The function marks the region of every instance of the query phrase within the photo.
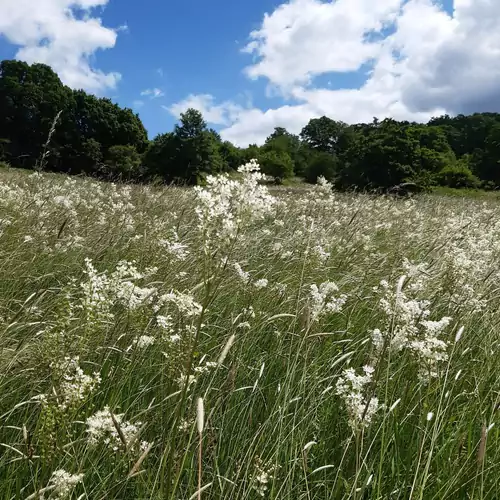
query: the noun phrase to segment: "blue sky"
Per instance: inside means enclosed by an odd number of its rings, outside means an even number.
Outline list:
[[[116,0],[3,0],[0,6],[0,57],[50,63],[68,85],[110,97],[121,105],[136,109],[151,135],[171,130],[180,112],[191,106],[199,108],[213,127],[221,131],[222,136],[240,145],[263,141],[275,126],[284,126],[297,133],[311,117],[325,115],[351,123],[386,117],[424,121],[437,114],[497,110],[500,83],[498,23],[500,19],[500,3],[495,0],[381,0],[254,0],[250,2],[185,0],[181,2]]]

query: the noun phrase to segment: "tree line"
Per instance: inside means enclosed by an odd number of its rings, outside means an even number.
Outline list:
[[[334,182],[339,189],[369,190],[386,189],[405,182],[411,182],[425,189],[438,185],[459,188],[500,188],[500,114],[494,113],[436,117],[425,124],[389,119],[354,125],[348,125],[325,116],[311,119],[298,136],[281,127],[276,128],[262,146],[252,145],[246,148],[238,148],[208,127],[200,112],[190,109],[183,113],[173,131],[161,134],[150,141],[139,116],[130,109],[121,107],[106,98],[101,98],[63,85],[57,74],[47,65],[5,60],[0,63],[0,161],[14,166],[132,181],[159,181],[197,184],[208,174],[234,171],[240,165],[253,158],[258,160],[264,172],[279,182],[295,176],[314,183],[320,175]]]

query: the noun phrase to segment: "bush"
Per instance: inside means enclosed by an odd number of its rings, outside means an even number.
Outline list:
[[[313,183],[317,182],[318,177],[322,176],[329,181],[331,181],[336,177],[338,162],[337,158],[327,153],[318,153],[313,156],[305,171],[305,178],[306,182]]]
[[[278,184],[280,183],[285,179],[293,176],[294,173],[293,162],[289,154],[282,151],[269,151],[262,154],[259,159],[262,172],[274,178]]]
[[[405,180],[405,182],[414,183],[420,192],[427,192],[431,191],[436,184],[436,175],[431,172],[427,170],[422,170],[409,178]]]
[[[116,145],[109,148],[106,157],[106,161],[105,161],[107,173],[112,176],[123,176],[127,178],[131,178],[138,175],[141,162],[141,158],[134,146],[128,145]]]
[[[480,181],[472,172],[469,168],[463,165],[457,164],[458,165],[446,167],[437,174],[437,180],[440,185],[455,188],[470,188],[475,189],[479,187]]]

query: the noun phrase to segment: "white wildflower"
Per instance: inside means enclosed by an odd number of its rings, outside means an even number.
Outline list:
[[[252,486],[259,496],[264,497],[269,488],[269,484],[274,478],[274,474],[276,469],[275,465],[267,464],[263,464],[261,460],[257,457],[255,467],[255,471],[252,477],[253,482]]]
[[[250,276],[249,272],[244,272],[240,264],[236,262],[236,263],[233,264],[233,266],[242,283],[247,284],[248,284],[250,280]]]
[[[337,285],[332,282],[324,282],[319,285],[313,284],[310,287],[310,296],[311,318],[313,321],[317,320],[321,316],[330,313],[337,313],[341,311],[347,299],[347,296],[343,294],[336,296],[339,290]]]
[[[187,245],[180,242],[177,233],[174,231],[172,231],[172,240],[160,239],[158,243],[163,247],[167,255],[172,258],[180,261],[184,261],[188,257],[189,253]]]
[[[166,316],[162,315],[157,315],[156,318],[157,325],[164,330],[168,331],[166,332],[171,332],[173,328],[173,321],[171,316],[169,315]]]
[[[268,285],[268,280],[264,278],[258,280],[253,283],[254,287],[255,287],[258,289],[266,288]]]
[[[142,335],[135,339],[134,338],[134,343],[139,349],[143,349],[150,346],[154,344],[156,340],[154,337],[146,335]]]
[[[96,445],[102,443],[116,451],[124,449],[125,445],[122,440],[111,415],[110,408],[106,406],[103,410],[86,419],[88,440],[92,445]],[[115,414],[113,415],[127,446],[137,441],[139,430],[142,423],[138,422],[134,424],[123,420],[123,414]]]
[[[61,380],[59,384],[58,394],[59,406],[63,410],[82,401],[93,391],[97,388],[101,381],[100,373],[95,373],[92,375],[86,375],[79,365],[79,357],[72,358],[66,357],[63,361],[51,364],[51,366],[55,373]]]
[[[61,499],[69,498],[74,488],[78,484],[83,481],[84,474],[71,474],[62,469],[60,469],[53,472],[50,479],[50,485],[53,486],[52,493],[56,498]]]
[[[376,412],[381,408],[377,397],[369,396],[370,388],[374,371],[374,368],[370,366],[363,366],[364,375],[357,375],[353,368],[346,369],[338,380],[336,386],[336,394],[343,398],[348,414],[350,427],[355,431],[369,426]],[[367,394],[369,399],[367,401]]]
[[[189,294],[176,291],[174,291],[167,294],[160,296],[158,301],[157,308],[165,304],[172,303],[176,306],[181,314],[187,317],[199,316],[202,310],[202,306],[197,302],[195,300],[193,296]]]

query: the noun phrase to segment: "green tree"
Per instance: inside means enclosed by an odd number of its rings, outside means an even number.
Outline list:
[[[107,175],[113,178],[117,177],[117,176],[128,180],[139,177],[140,173],[141,157],[133,145],[115,145],[108,149],[105,162],[106,168],[105,170]]]
[[[338,169],[339,162],[336,156],[333,156],[327,153],[321,152],[313,154],[307,167],[305,173],[305,180],[310,183],[316,183],[319,177],[323,177],[331,182],[335,179]]]
[[[291,159],[293,163],[293,168],[296,175],[303,176],[307,163],[307,157],[301,142],[299,136],[289,133],[284,127],[277,127],[271,135],[266,139],[265,143],[262,147],[262,150],[266,152],[275,151],[281,153],[286,153]]]
[[[63,151],[63,158],[69,164],[76,163],[80,165],[81,171],[86,171],[88,167],[77,160],[81,155],[85,142],[91,139],[99,143],[102,157],[107,157],[109,148],[116,146],[131,146],[139,153],[144,152],[148,144],[147,133],[139,117],[127,108],[123,109],[116,105],[111,100],[90,95],[81,90],[72,92],[72,99],[68,114],[70,126],[66,126],[66,142],[67,146]]]
[[[302,140],[312,149],[323,152],[333,154],[337,153],[337,149],[340,135],[347,125],[342,122],[337,122],[325,116],[319,118],[311,119],[307,125],[302,130],[300,136]]]
[[[420,149],[418,140],[411,134],[408,125],[389,119],[379,122],[375,122],[371,124],[358,127],[358,133],[350,145],[349,151],[345,152],[344,159],[348,160],[339,168],[338,185],[344,188],[374,189],[391,187],[411,179],[416,173],[416,167],[419,163],[420,157]]]
[[[219,149],[219,153],[221,157],[223,165],[223,170],[227,172],[230,171],[237,170],[244,162],[243,156],[243,152],[238,148],[228,141],[220,142]]]
[[[3,145],[6,158],[15,166],[32,168],[40,156],[48,137],[53,122],[58,112],[66,109],[70,98],[70,90],[62,84],[56,73],[48,66],[41,64],[30,65],[19,61],[3,60],[0,65],[0,137],[9,141]],[[60,142],[58,131],[52,138],[52,147]]]
[[[205,175],[223,171],[223,160],[219,151],[218,134],[206,128],[206,124],[200,112],[194,109],[190,109],[181,115],[179,124],[175,126],[174,132],[157,136],[151,143],[144,156],[144,167],[147,177],[159,177],[168,182],[195,184],[201,181]]]
[[[189,109],[184,113],[180,115],[180,124],[176,125],[174,129],[174,135],[176,142],[176,153],[175,164],[171,166],[170,176],[171,180],[185,182],[188,184],[195,184],[202,180],[205,175],[216,173],[222,171],[222,160],[218,148],[217,139],[212,132],[208,130],[205,122],[201,113],[194,109]]]
[[[294,171],[293,168],[293,162],[288,153],[284,151],[275,150],[277,151],[270,150],[262,153],[259,158],[260,165],[263,172],[264,173],[274,178],[277,183],[281,183],[285,179],[293,176]]]
[[[490,128],[487,136],[482,147],[475,149],[471,156],[471,163],[473,171],[485,184],[489,183],[495,186],[500,186],[500,123],[495,123]]]
[[[446,167],[438,174],[437,178],[439,185],[455,188],[469,188],[474,189],[479,187],[480,181],[473,173],[467,165],[466,161],[461,160],[455,165]]]
[[[172,181],[171,170],[176,160],[177,152],[177,141],[175,135],[171,133],[160,134],[152,140],[143,156],[144,177],[150,180],[159,179],[168,181]]]
[[[258,159],[260,156],[262,152],[260,147],[255,144],[251,144],[246,148],[242,149],[241,153],[242,155],[243,163],[246,163],[253,159]]]

